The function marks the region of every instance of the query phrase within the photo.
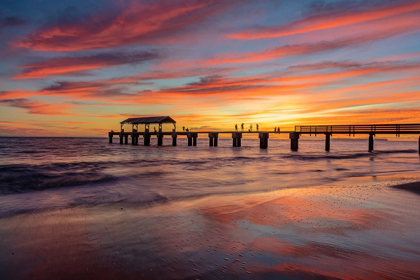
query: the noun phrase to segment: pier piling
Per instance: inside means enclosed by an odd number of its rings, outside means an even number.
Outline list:
[[[163,142],[163,139],[164,135],[160,133],[157,133],[158,146],[162,146]]]
[[[120,134],[119,132],[120,144],[123,144],[124,140],[123,137],[124,139],[124,129],[121,129]]]
[[[260,144],[260,148],[263,149],[267,149],[268,147],[268,143],[269,133],[261,132],[259,134]]]
[[[330,143],[331,133],[327,133],[325,134],[326,138],[325,141],[326,139],[325,146],[325,151],[329,152],[330,150]]]
[[[177,146],[177,136],[176,132],[173,132],[172,135],[172,146]]]
[[[217,147],[218,145],[218,133],[214,133],[210,132],[212,133],[208,133],[209,141],[209,146],[212,147]]]
[[[109,143],[112,144],[113,137],[113,133],[111,132],[108,133],[109,139]]]
[[[150,134],[145,132],[143,135],[144,139],[144,146],[150,146],[150,138],[151,138]]]
[[[128,144],[128,135],[127,134],[124,136],[125,140],[125,144]]]
[[[131,135],[132,139],[132,145],[138,145],[138,139],[139,135],[137,134],[137,130],[135,129],[134,128]]]
[[[298,151],[298,146],[299,142],[300,134],[296,132],[291,132],[289,135],[290,140],[291,138],[291,150],[294,151]]]
[[[368,151],[371,152],[374,150],[374,137],[373,139],[374,134],[369,134],[369,147]]]
[[[191,132],[187,134],[188,142],[188,146],[197,146],[197,139],[198,133],[191,133]]]
[[[233,134],[232,132],[233,146],[234,147],[241,147],[241,143],[242,133],[234,132]]]

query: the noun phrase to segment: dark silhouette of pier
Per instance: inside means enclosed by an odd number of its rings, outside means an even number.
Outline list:
[[[363,125],[324,125],[302,126],[295,126],[295,130],[291,131],[282,130],[278,128],[274,131],[236,131],[201,131],[195,132],[189,131],[176,131],[176,121],[167,115],[160,117],[129,118],[121,122],[121,131],[117,132],[112,131],[108,133],[109,143],[113,143],[113,136],[118,136],[121,144],[128,144],[128,138],[131,137],[131,145],[139,145],[139,136],[143,137],[144,146],[149,146],[151,137],[156,136],[158,146],[162,146],[164,136],[168,136],[172,138],[172,145],[177,147],[177,140],[178,136],[187,136],[188,142],[188,146],[197,146],[197,139],[199,134],[207,134],[209,139],[209,146],[214,147],[218,147],[218,142],[219,134],[231,134],[233,141],[233,147],[241,147],[241,141],[244,134],[257,134],[260,141],[260,148],[264,149],[268,148],[269,133],[278,134],[289,134],[289,138],[291,142],[290,147],[292,151],[298,151],[299,147],[299,140],[301,135],[317,136],[318,135],[325,135],[325,151],[330,151],[331,143],[331,137],[334,135],[347,135],[350,137],[357,135],[364,135],[368,136],[368,152],[374,151],[374,138],[377,135],[396,135],[396,136],[413,134],[420,135],[420,128],[420,124],[385,124]],[[163,131],[163,123],[169,123],[173,125],[172,131]],[[122,128],[126,124],[132,125],[132,130],[127,132]],[[150,124],[157,124],[159,129],[150,132]],[[139,125],[144,125],[144,132],[138,132]],[[419,135],[419,153],[420,155],[420,137]]]

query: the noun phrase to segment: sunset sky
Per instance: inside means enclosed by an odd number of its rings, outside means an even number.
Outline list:
[[[420,123],[420,1],[359,0],[351,1],[324,1],[320,0],[296,1],[198,1],[171,1],[15,0],[0,0],[0,135],[38,135],[105,136],[110,129],[118,130],[118,122],[130,116],[170,115],[177,121],[178,125],[198,129],[232,129],[235,123],[258,123],[262,129],[289,128],[295,125],[310,124]]]

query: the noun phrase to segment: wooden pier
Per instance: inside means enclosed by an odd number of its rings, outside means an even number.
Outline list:
[[[317,136],[318,135],[325,135],[325,151],[330,151],[331,145],[331,137],[334,135],[347,135],[351,137],[358,135],[364,135],[368,136],[368,152],[374,151],[374,138],[377,135],[395,135],[398,137],[401,135],[419,135],[419,155],[420,153],[420,124],[388,124],[366,125],[334,125],[296,126],[294,131],[246,131],[200,131],[196,132],[186,131],[176,131],[176,121],[167,115],[162,117],[129,118],[121,122],[121,131],[117,132],[112,131],[108,133],[109,143],[113,143],[113,136],[119,136],[119,144],[128,144],[128,139],[130,136],[132,145],[139,145],[139,137],[142,137],[144,146],[149,146],[151,137],[157,136],[157,146],[162,146],[164,136],[171,137],[173,146],[177,146],[177,140],[178,136],[186,136],[188,140],[188,146],[197,146],[197,141],[199,134],[208,136],[209,140],[209,147],[218,147],[218,139],[220,134],[231,134],[233,142],[232,147],[241,147],[242,138],[244,134],[257,134],[260,141],[260,149],[268,149],[268,141],[270,133],[277,134],[289,134],[289,138],[291,142],[290,149],[297,152],[299,148],[299,140],[301,135]],[[169,123],[174,125],[172,131],[163,131],[163,123]],[[127,132],[122,128],[126,123],[132,126],[131,131]],[[150,124],[158,124],[158,129],[150,130]],[[144,125],[144,132],[138,132],[138,125]]]

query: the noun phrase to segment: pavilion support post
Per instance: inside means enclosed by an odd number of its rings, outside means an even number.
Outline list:
[[[267,149],[268,147],[268,145],[269,133],[264,132],[260,132],[259,134],[260,144],[260,148],[263,149]]]
[[[134,128],[131,134],[132,140],[132,145],[138,145],[138,139],[139,135],[138,137],[137,130],[135,129]]]
[[[178,133],[174,132],[172,134],[172,146],[177,146],[177,134]]]
[[[233,146],[234,147],[241,147],[241,143],[242,133],[238,132],[234,132],[233,134],[232,132]]]
[[[150,133],[146,133],[146,131],[143,135],[144,141],[144,146],[150,146],[150,141],[151,137]]]
[[[158,146],[162,146],[163,142],[163,137],[165,136],[161,133],[157,133]]]
[[[326,136],[325,141],[326,141],[325,144],[325,151],[329,152],[330,150],[330,143],[331,133],[326,133],[325,136]]]
[[[369,147],[368,151],[371,152],[374,150],[374,134],[369,134]]]
[[[124,134],[124,129],[121,129],[119,136],[120,140],[120,144],[123,144],[124,140],[123,142],[124,135],[123,132]]]
[[[291,132],[289,135],[289,137],[291,141],[291,150],[294,151],[298,151],[299,142],[300,134],[297,132]]]
[[[109,139],[109,143],[112,144],[113,137],[113,133],[111,132],[108,133]]]

